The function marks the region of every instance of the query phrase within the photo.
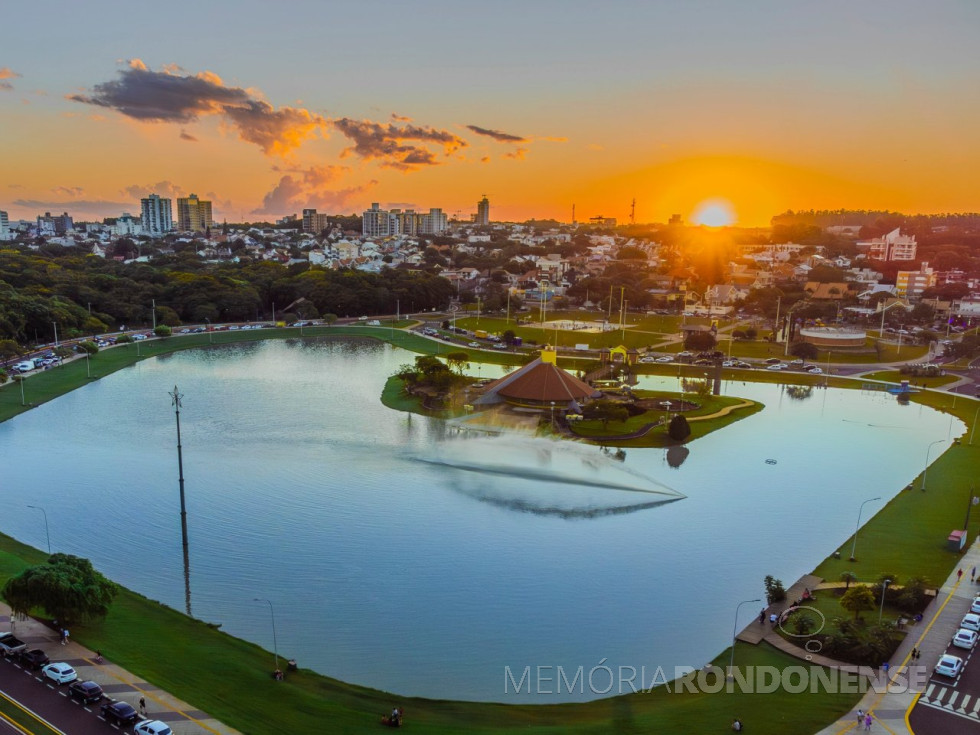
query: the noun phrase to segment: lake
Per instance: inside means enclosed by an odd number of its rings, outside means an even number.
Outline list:
[[[294,339],[185,351],[141,362],[0,425],[5,533],[42,549],[45,544],[43,517],[28,504],[47,510],[53,550],[89,557],[107,577],[183,611],[185,592],[180,536],[175,419],[169,392],[177,385],[184,396],[181,423],[190,546],[190,588],[193,615],[273,649],[269,601],[273,603],[279,655],[333,677],[398,693],[452,699],[549,702],[597,698],[603,689],[556,693],[554,681],[515,694],[506,671],[519,681],[525,666],[588,672],[597,665],[653,670],[702,665],[729,645],[737,602],[763,596],[763,577],[771,573],[789,585],[849,538],[862,500],[881,495],[886,501],[923,470],[928,442],[962,433],[962,422],[918,404],[902,405],[885,393],[818,389],[801,401],[780,385],[725,382],[724,392],[763,402],[765,410],[690,444],[689,452],[631,448],[620,463],[590,446],[525,437],[461,434],[452,423],[391,411],[378,400],[385,380],[414,354],[372,341]],[[677,389],[677,378],[645,377],[640,387]],[[740,628],[758,613],[761,603],[742,606]],[[483,378],[503,375],[500,365],[479,368]],[[865,520],[884,504],[868,503]]]

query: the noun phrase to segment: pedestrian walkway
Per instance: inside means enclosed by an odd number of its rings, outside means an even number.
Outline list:
[[[220,722],[212,717],[107,660],[98,663],[95,653],[73,640],[62,646],[58,632],[32,618],[12,617],[10,607],[0,602],[0,629],[8,629],[31,648],[43,649],[52,661],[64,661],[77,670],[80,680],[92,680],[99,684],[110,698],[117,700],[124,700],[138,709],[140,697],[146,701],[146,718],[165,721],[176,735],[238,735],[238,731]]]
[[[856,731],[856,710],[870,711],[874,718],[874,732],[884,731],[894,734],[910,732],[905,715],[921,699],[922,703],[931,705],[938,702],[940,707],[962,708],[967,717],[977,717],[978,700],[951,699],[947,688],[927,680],[923,686],[917,686],[917,677],[907,678],[912,649],[917,648],[921,653],[921,659],[914,665],[918,667],[931,667],[945,650],[949,638],[942,630],[929,635],[940,614],[951,599],[957,598],[972,599],[978,588],[970,582],[968,574],[961,578],[956,571],[960,569],[967,570],[980,565],[980,539],[964,552],[964,554],[939,591],[936,599],[927,610],[927,618],[905,637],[892,657],[888,674],[889,681],[901,684],[879,693],[873,689],[869,690],[851,712],[837,722],[819,731],[816,735],[838,735]]]

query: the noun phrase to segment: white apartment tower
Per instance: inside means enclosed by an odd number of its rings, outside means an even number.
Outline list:
[[[475,224],[480,225],[489,225],[490,221],[490,204],[488,198],[484,195],[483,199],[478,202],[477,207],[477,216],[476,214]]]
[[[0,240],[6,240],[8,236],[9,226],[9,221],[7,212],[0,210]]]
[[[441,208],[430,208],[429,213],[421,216],[422,220],[420,230],[420,234],[438,234],[446,230],[448,225],[447,221],[447,217]]]
[[[399,214],[380,209],[379,203],[372,203],[371,208],[362,212],[362,235],[369,237],[387,237],[399,234]]]
[[[153,237],[160,237],[173,230],[172,209],[172,201],[168,198],[163,198],[155,194],[150,194],[149,197],[141,199],[141,222],[144,233]]]

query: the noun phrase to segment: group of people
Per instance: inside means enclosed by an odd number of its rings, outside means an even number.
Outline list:
[[[386,715],[382,717],[382,724],[393,727],[401,727],[404,713],[402,709],[396,706],[392,710],[390,715]]]
[[[284,672],[280,669],[277,668],[274,672],[273,676],[276,681],[283,681],[285,677],[284,676]]]
[[[874,718],[870,711],[866,713],[862,710],[858,708],[857,713],[857,727],[859,730],[863,724],[866,732],[871,730]]]

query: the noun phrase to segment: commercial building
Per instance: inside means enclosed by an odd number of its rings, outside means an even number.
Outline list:
[[[62,235],[74,230],[74,226],[72,217],[66,213],[56,216],[52,216],[49,211],[42,216],[37,216],[37,227],[39,235]]]
[[[153,237],[161,237],[173,230],[172,201],[168,198],[162,198],[158,195],[151,194],[146,198],[141,198],[141,221],[144,233]]]
[[[477,207],[477,212],[475,222],[478,225],[488,225],[490,221],[490,204],[488,198],[484,195],[483,199],[478,202]]]
[[[182,232],[204,232],[212,226],[212,201],[200,200],[193,192],[188,198],[177,198],[178,230]]]

